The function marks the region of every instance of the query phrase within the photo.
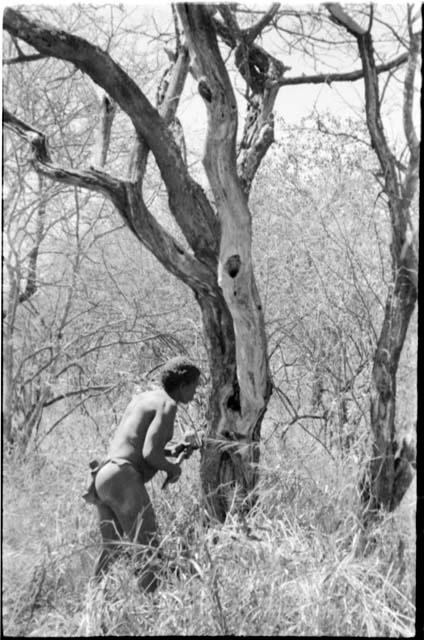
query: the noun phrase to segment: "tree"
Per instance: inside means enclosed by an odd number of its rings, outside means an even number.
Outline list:
[[[364,76],[364,70],[286,77],[289,68],[257,42],[267,30],[279,28],[279,20],[292,19],[305,29],[305,21],[312,26],[301,37],[313,38],[315,24],[325,23],[322,11],[297,12],[274,5],[257,19],[254,13],[243,14],[237,5],[179,4],[174,12],[176,31],[176,53],[171,55],[171,66],[163,80],[155,109],[137,84],[107,52],[78,36],[29,18],[12,8],[4,12],[4,27],[12,37],[26,42],[42,55],[67,61],[92,79],[106,94],[105,110],[112,116],[103,122],[112,124],[114,105],[128,115],[134,128],[136,143],[130,158],[128,179],[122,179],[97,166],[84,169],[65,168],[52,160],[44,134],[5,109],[4,123],[32,144],[36,169],[52,179],[96,191],[109,198],[133,233],[169,271],[191,288],[201,311],[210,370],[211,384],[208,412],[208,435],[202,453],[202,484],[210,513],[222,520],[236,500],[249,506],[254,499],[261,425],[272,390],[262,304],[252,265],[252,222],[248,199],[257,170],[273,141],[274,133],[273,109],[279,88],[295,84],[355,80]],[[207,111],[208,124],[203,162],[211,192],[211,200],[191,175],[185,161],[184,146],[174,133],[179,130],[176,112],[185,81],[190,72],[195,79]],[[180,241],[155,219],[143,198],[143,183],[150,151],[153,156],[167,191],[169,210],[184,236]],[[223,47],[233,54],[235,67],[246,84],[247,114],[242,134],[238,141],[238,103],[223,55]],[[375,72],[385,72],[404,63],[408,55],[403,54],[378,66]],[[186,41],[182,42],[181,23]],[[22,59],[35,54],[22,54]]]
[[[418,184],[420,147],[413,123],[414,76],[417,68],[421,37],[419,33],[413,31],[412,7],[407,8],[407,24],[409,40],[409,52],[404,84],[403,111],[403,122],[407,148],[407,160],[402,163],[397,159],[388,145],[381,117],[381,102],[371,27],[373,20],[373,6],[370,7],[368,27],[364,28],[337,4],[327,4],[332,19],[348,31],[356,40],[364,72],[366,115],[372,145],[377,155],[382,172],[383,190],[387,198],[392,230],[391,252],[393,285],[390,289],[386,302],[384,319],[374,358],[371,398],[371,427],[374,435],[373,456],[370,466],[365,495],[370,511],[376,511],[382,506],[391,511],[398,505],[410,483],[412,475],[410,465],[415,455],[407,442],[398,442],[396,424],[396,378],[400,356],[411,317],[416,304],[418,283],[418,238],[411,211]]]

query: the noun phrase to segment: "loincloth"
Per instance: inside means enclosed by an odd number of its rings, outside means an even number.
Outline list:
[[[107,463],[113,463],[119,466],[129,465],[133,467],[139,474],[143,475],[143,471],[133,462],[125,458],[116,457],[112,457],[104,460],[99,463],[97,460],[93,460],[89,463],[91,478],[89,486],[82,496],[85,501],[89,504],[98,504],[102,502],[97,493],[95,486],[95,482],[97,474]]]

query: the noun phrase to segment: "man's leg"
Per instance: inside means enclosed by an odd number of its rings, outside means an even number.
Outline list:
[[[136,560],[141,574],[140,586],[147,591],[153,591],[157,586],[154,570],[150,559],[155,548],[158,544],[157,527],[154,511],[141,475],[129,464],[119,466],[113,463],[109,463],[99,471],[96,480],[96,489],[101,500],[107,504],[115,515],[127,537],[139,547],[136,552]]]
[[[139,576],[139,585],[143,590],[151,592],[157,588],[158,582],[156,577],[152,558],[158,545],[158,535],[156,520],[153,508],[143,482],[127,487],[126,501],[115,506],[117,516],[123,529],[129,538],[136,546],[135,554],[136,572]]]
[[[100,528],[102,539],[102,550],[95,566],[94,573],[95,579],[98,580],[105,574],[109,566],[116,558],[119,552],[119,543],[123,534],[123,530],[115,514],[107,505],[101,504],[97,504]]]

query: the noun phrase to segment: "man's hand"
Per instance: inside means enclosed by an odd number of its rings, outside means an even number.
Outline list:
[[[186,446],[194,447],[198,448],[199,444],[199,438],[196,432],[196,431],[192,430],[187,430],[183,435],[182,443]]]
[[[172,484],[177,482],[181,475],[182,470],[180,464],[176,463],[178,464],[170,464],[170,467],[167,473],[167,476],[162,486],[163,490],[168,484]]]
[[[199,435],[196,431],[192,430],[188,430],[183,434],[183,438],[177,443],[171,443],[166,446],[164,450],[165,456],[174,457],[180,457],[180,454],[184,452],[184,458],[187,459],[192,455],[193,451],[199,449],[201,445],[201,439]]]
[[[198,434],[193,429],[184,434],[183,441],[176,445],[165,448],[165,455],[178,455],[178,457],[175,465],[171,467],[177,467],[180,471],[174,476],[174,470],[170,471],[168,469],[168,475],[162,486],[162,490],[170,483],[176,483],[181,474],[181,470],[180,466],[183,460],[190,457],[195,449],[199,449],[201,445],[201,441]]]

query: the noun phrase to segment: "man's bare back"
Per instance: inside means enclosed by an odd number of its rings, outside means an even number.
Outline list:
[[[174,421],[178,404],[162,389],[157,389],[141,393],[134,397],[126,409],[109,448],[109,458],[123,458],[128,460],[142,473],[144,482],[150,481],[160,468],[151,466],[148,461],[152,456],[152,449],[163,448],[170,441],[173,436]],[[166,472],[170,471],[169,463],[165,458],[161,461],[159,456],[159,461],[155,460]]]

